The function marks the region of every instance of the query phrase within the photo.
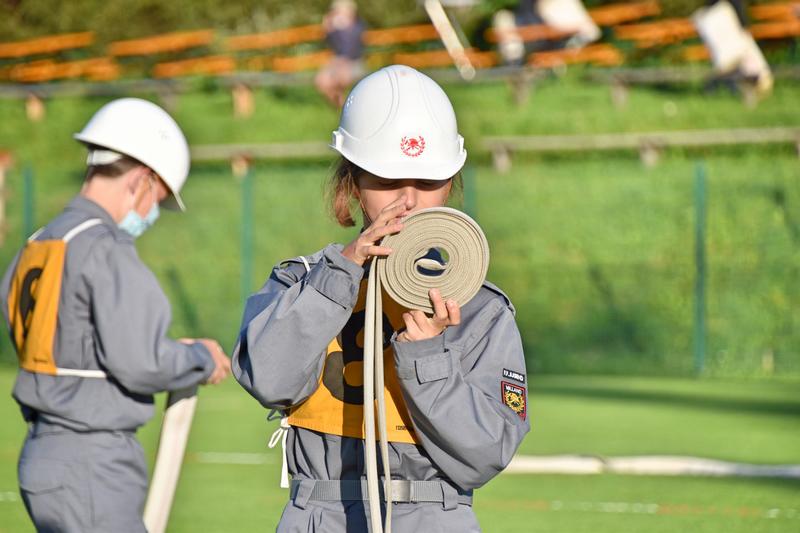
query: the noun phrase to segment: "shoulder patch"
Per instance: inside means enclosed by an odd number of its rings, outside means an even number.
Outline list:
[[[526,420],[527,409],[526,388],[505,381],[501,381],[501,391],[503,403],[512,409],[522,420]]]
[[[525,374],[504,368],[503,367],[502,374],[504,378],[506,378],[515,380],[524,384],[525,382]]]

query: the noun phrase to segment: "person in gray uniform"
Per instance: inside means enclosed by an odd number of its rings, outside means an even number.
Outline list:
[[[342,226],[355,226],[353,210],[360,208],[364,229],[349,245],[332,244],[312,255],[290,259],[275,267],[265,285],[248,299],[232,360],[233,374],[240,384],[265,407],[282,411],[289,425],[284,449],[292,478],[290,496],[277,528],[279,532],[339,532],[368,530],[368,505],[365,489],[362,369],[366,271],[372,257],[391,255],[392,251],[380,245],[382,236],[403,231],[403,218],[423,208],[444,206],[467,156],[448,97],[433,80],[409,67],[394,65],[367,76],[350,93],[331,145],[342,157],[330,185],[334,215]],[[486,281],[475,297],[462,307],[431,290],[433,315],[403,308],[383,294],[386,405],[390,468],[393,481],[392,527],[395,532],[445,531],[462,533],[481,530],[471,507],[473,491],[505,469],[529,428],[525,360],[511,302],[501,290]]]
[[[155,393],[222,381],[230,372],[230,362],[216,341],[208,339],[173,340],[165,336],[171,320],[169,303],[153,274],[137,256],[134,239],[155,222],[160,206],[184,209],[179,192],[188,175],[189,157],[187,141],[176,122],[160,107],[143,100],[129,98],[112,101],[99,110],[75,138],[88,147],[87,174],[81,191],[54,220],[34,234],[12,262],[0,285],[3,310],[21,366],[12,392],[29,427],[18,465],[20,492],[37,531],[92,532],[144,532],[143,514],[147,485],[147,465],[135,431],[153,416]]]

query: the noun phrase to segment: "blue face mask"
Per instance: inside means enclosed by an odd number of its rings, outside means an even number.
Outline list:
[[[128,233],[133,237],[137,238],[142,235],[145,231],[155,223],[158,218],[160,213],[158,203],[154,203],[147,215],[143,218],[134,210],[129,211],[123,220],[118,225],[119,228]]]

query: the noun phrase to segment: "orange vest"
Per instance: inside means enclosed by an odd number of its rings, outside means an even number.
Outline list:
[[[57,375],[61,369],[57,368],[54,353],[54,344],[67,244],[71,239],[84,230],[101,223],[100,219],[90,219],[80,224],[67,233],[62,239],[35,240],[38,232],[31,237],[20,255],[11,283],[8,301],[8,308],[12,335],[21,368],[30,372]]]
[[[317,389],[306,401],[290,410],[288,421],[290,425],[330,434],[364,439],[363,410],[363,349],[365,304],[367,280],[363,279],[352,315],[339,335],[329,343],[323,370]],[[396,373],[392,347],[389,340],[394,332],[404,327],[402,313],[408,311],[383,293],[382,298],[383,305],[385,394],[388,441],[418,444]]]

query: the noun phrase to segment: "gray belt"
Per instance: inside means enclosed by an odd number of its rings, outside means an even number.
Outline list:
[[[330,502],[351,501],[368,501],[367,480],[330,480],[292,479],[290,489],[290,496],[299,507],[304,508],[307,501],[326,501]],[[391,480],[392,496],[392,501],[396,503],[408,503],[425,502],[442,503],[447,510],[456,508],[458,504],[472,505],[472,491],[461,492],[446,482],[434,481]],[[383,490],[381,490],[381,500],[383,500]]]
[[[93,429],[79,430],[66,427],[62,425],[45,420],[39,417],[28,422],[28,429],[30,437],[37,437],[45,435],[66,433],[79,436],[99,433],[108,434],[112,434],[135,435],[136,430],[108,429]]]

